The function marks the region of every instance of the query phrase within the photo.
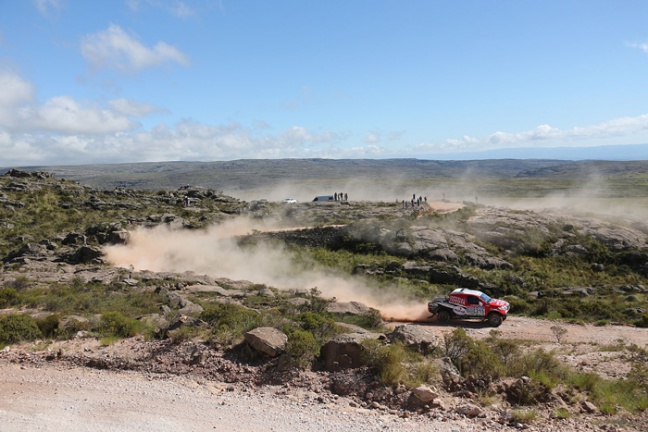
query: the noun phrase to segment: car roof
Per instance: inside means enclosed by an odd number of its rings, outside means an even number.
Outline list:
[[[483,292],[466,288],[458,288],[454,290],[453,290],[451,294],[466,294],[480,296],[484,293]]]

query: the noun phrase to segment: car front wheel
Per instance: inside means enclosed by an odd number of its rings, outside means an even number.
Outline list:
[[[488,315],[488,316],[487,320],[490,326],[494,327],[498,327],[502,324],[503,320],[502,315],[498,313],[494,312],[493,312]]]
[[[450,313],[447,310],[443,309],[437,313],[437,321],[440,323],[447,323],[450,321],[451,317]]]

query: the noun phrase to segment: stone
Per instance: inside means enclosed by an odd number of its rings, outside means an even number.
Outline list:
[[[324,361],[326,370],[333,372],[351,368],[357,368],[365,365],[361,343],[365,340],[372,339],[377,340],[384,337],[384,335],[375,333],[351,333],[338,335],[326,343],[322,348],[322,354]]]
[[[396,327],[391,333],[387,334],[387,337],[392,343],[398,341],[402,343],[406,346],[414,349],[421,353],[426,354],[433,351],[439,344],[439,337],[434,334],[423,327],[416,325],[402,325]]]
[[[426,385],[421,385],[412,390],[412,394],[419,399],[422,403],[427,403],[431,402],[439,397],[439,393],[435,390]]]
[[[473,404],[466,404],[460,405],[455,408],[456,413],[462,414],[468,417],[480,417],[484,415],[484,410],[478,406]]]
[[[276,357],[280,354],[285,351],[288,339],[284,333],[272,327],[260,327],[246,333],[244,336],[246,342],[255,350],[270,357]]]

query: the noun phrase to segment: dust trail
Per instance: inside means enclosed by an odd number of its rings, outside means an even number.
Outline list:
[[[202,231],[172,230],[162,226],[151,229],[139,228],[131,232],[128,244],[108,246],[104,250],[107,261],[114,266],[159,272],[171,272],[180,273],[189,271],[214,277],[223,277],[235,280],[248,280],[282,289],[310,289],[316,287],[326,297],[334,297],[339,301],[358,301],[379,310],[386,319],[415,320],[427,317],[425,302],[406,302],[396,290],[378,291],[359,278],[337,274],[334,270],[318,268],[311,262],[307,269],[297,263],[300,259],[279,245],[260,242],[256,245],[243,247],[238,245],[234,236],[249,234],[255,231],[274,230],[273,226],[240,218]]]

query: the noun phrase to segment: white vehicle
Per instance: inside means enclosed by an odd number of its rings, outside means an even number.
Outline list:
[[[287,198],[282,201],[287,204],[292,204],[297,203],[297,199]]]

